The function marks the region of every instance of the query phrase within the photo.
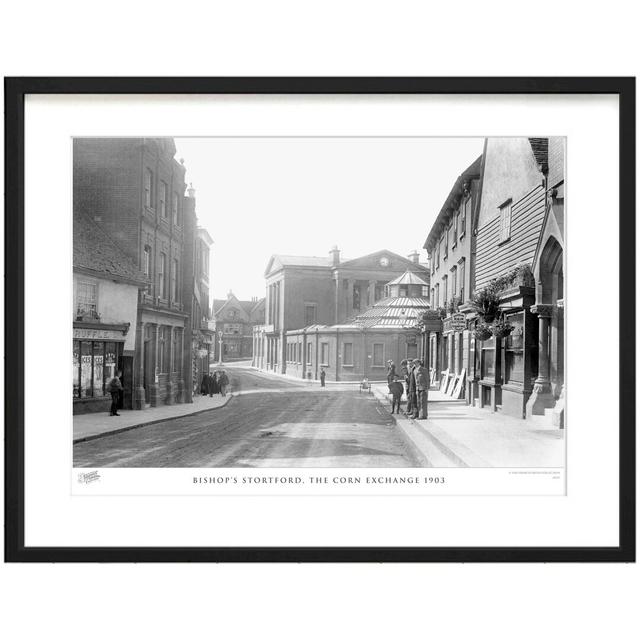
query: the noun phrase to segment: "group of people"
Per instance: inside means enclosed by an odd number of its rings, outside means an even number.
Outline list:
[[[205,373],[203,376],[200,389],[202,395],[208,395],[211,397],[215,394],[219,394],[224,397],[226,394],[226,390],[229,383],[229,379],[225,370],[218,370],[211,373]]]
[[[397,374],[395,365],[392,361],[388,361],[387,372],[388,389],[392,396],[392,413],[399,413],[403,392],[406,392],[407,402],[405,413],[408,417],[416,419],[428,419],[428,395],[430,383],[428,370],[424,366],[423,361],[417,358],[410,361],[405,359],[401,361],[401,375]],[[404,384],[400,381],[402,377]]]

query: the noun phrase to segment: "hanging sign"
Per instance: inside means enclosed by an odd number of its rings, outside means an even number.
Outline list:
[[[451,330],[456,331],[462,331],[466,329],[466,318],[464,313],[454,313],[451,317],[450,322],[450,326]]]
[[[440,314],[437,310],[427,310],[422,314],[420,319],[423,327],[425,331],[431,331],[442,332],[442,322]]]

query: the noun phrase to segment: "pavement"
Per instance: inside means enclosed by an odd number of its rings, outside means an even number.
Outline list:
[[[409,418],[402,412],[391,416],[422,466],[443,467],[565,467],[565,430],[541,428],[528,421],[470,406],[463,400],[455,400],[438,390],[431,389],[429,393],[428,417],[425,421]],[[386,384],[373,384],[373,394],[390,413],[390,398]],[[401,406],[406,407],[406,399]]]

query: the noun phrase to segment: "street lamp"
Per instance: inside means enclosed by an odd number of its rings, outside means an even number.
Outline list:
[[[223,336],[223,331],[219,329],[218,333],[219,341],[219,355],[218,364],[222,364],[222,356]]]

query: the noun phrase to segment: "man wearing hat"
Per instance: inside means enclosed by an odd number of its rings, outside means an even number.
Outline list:
[[[428,404],[429,376],[428,371],[424,368],[423,363],[420,359],[415,359],[414,362],[415,367],[413,373],[415,379],[416,399],[416,404],[412,418],[423,419],[427,419],[428,415]]]

